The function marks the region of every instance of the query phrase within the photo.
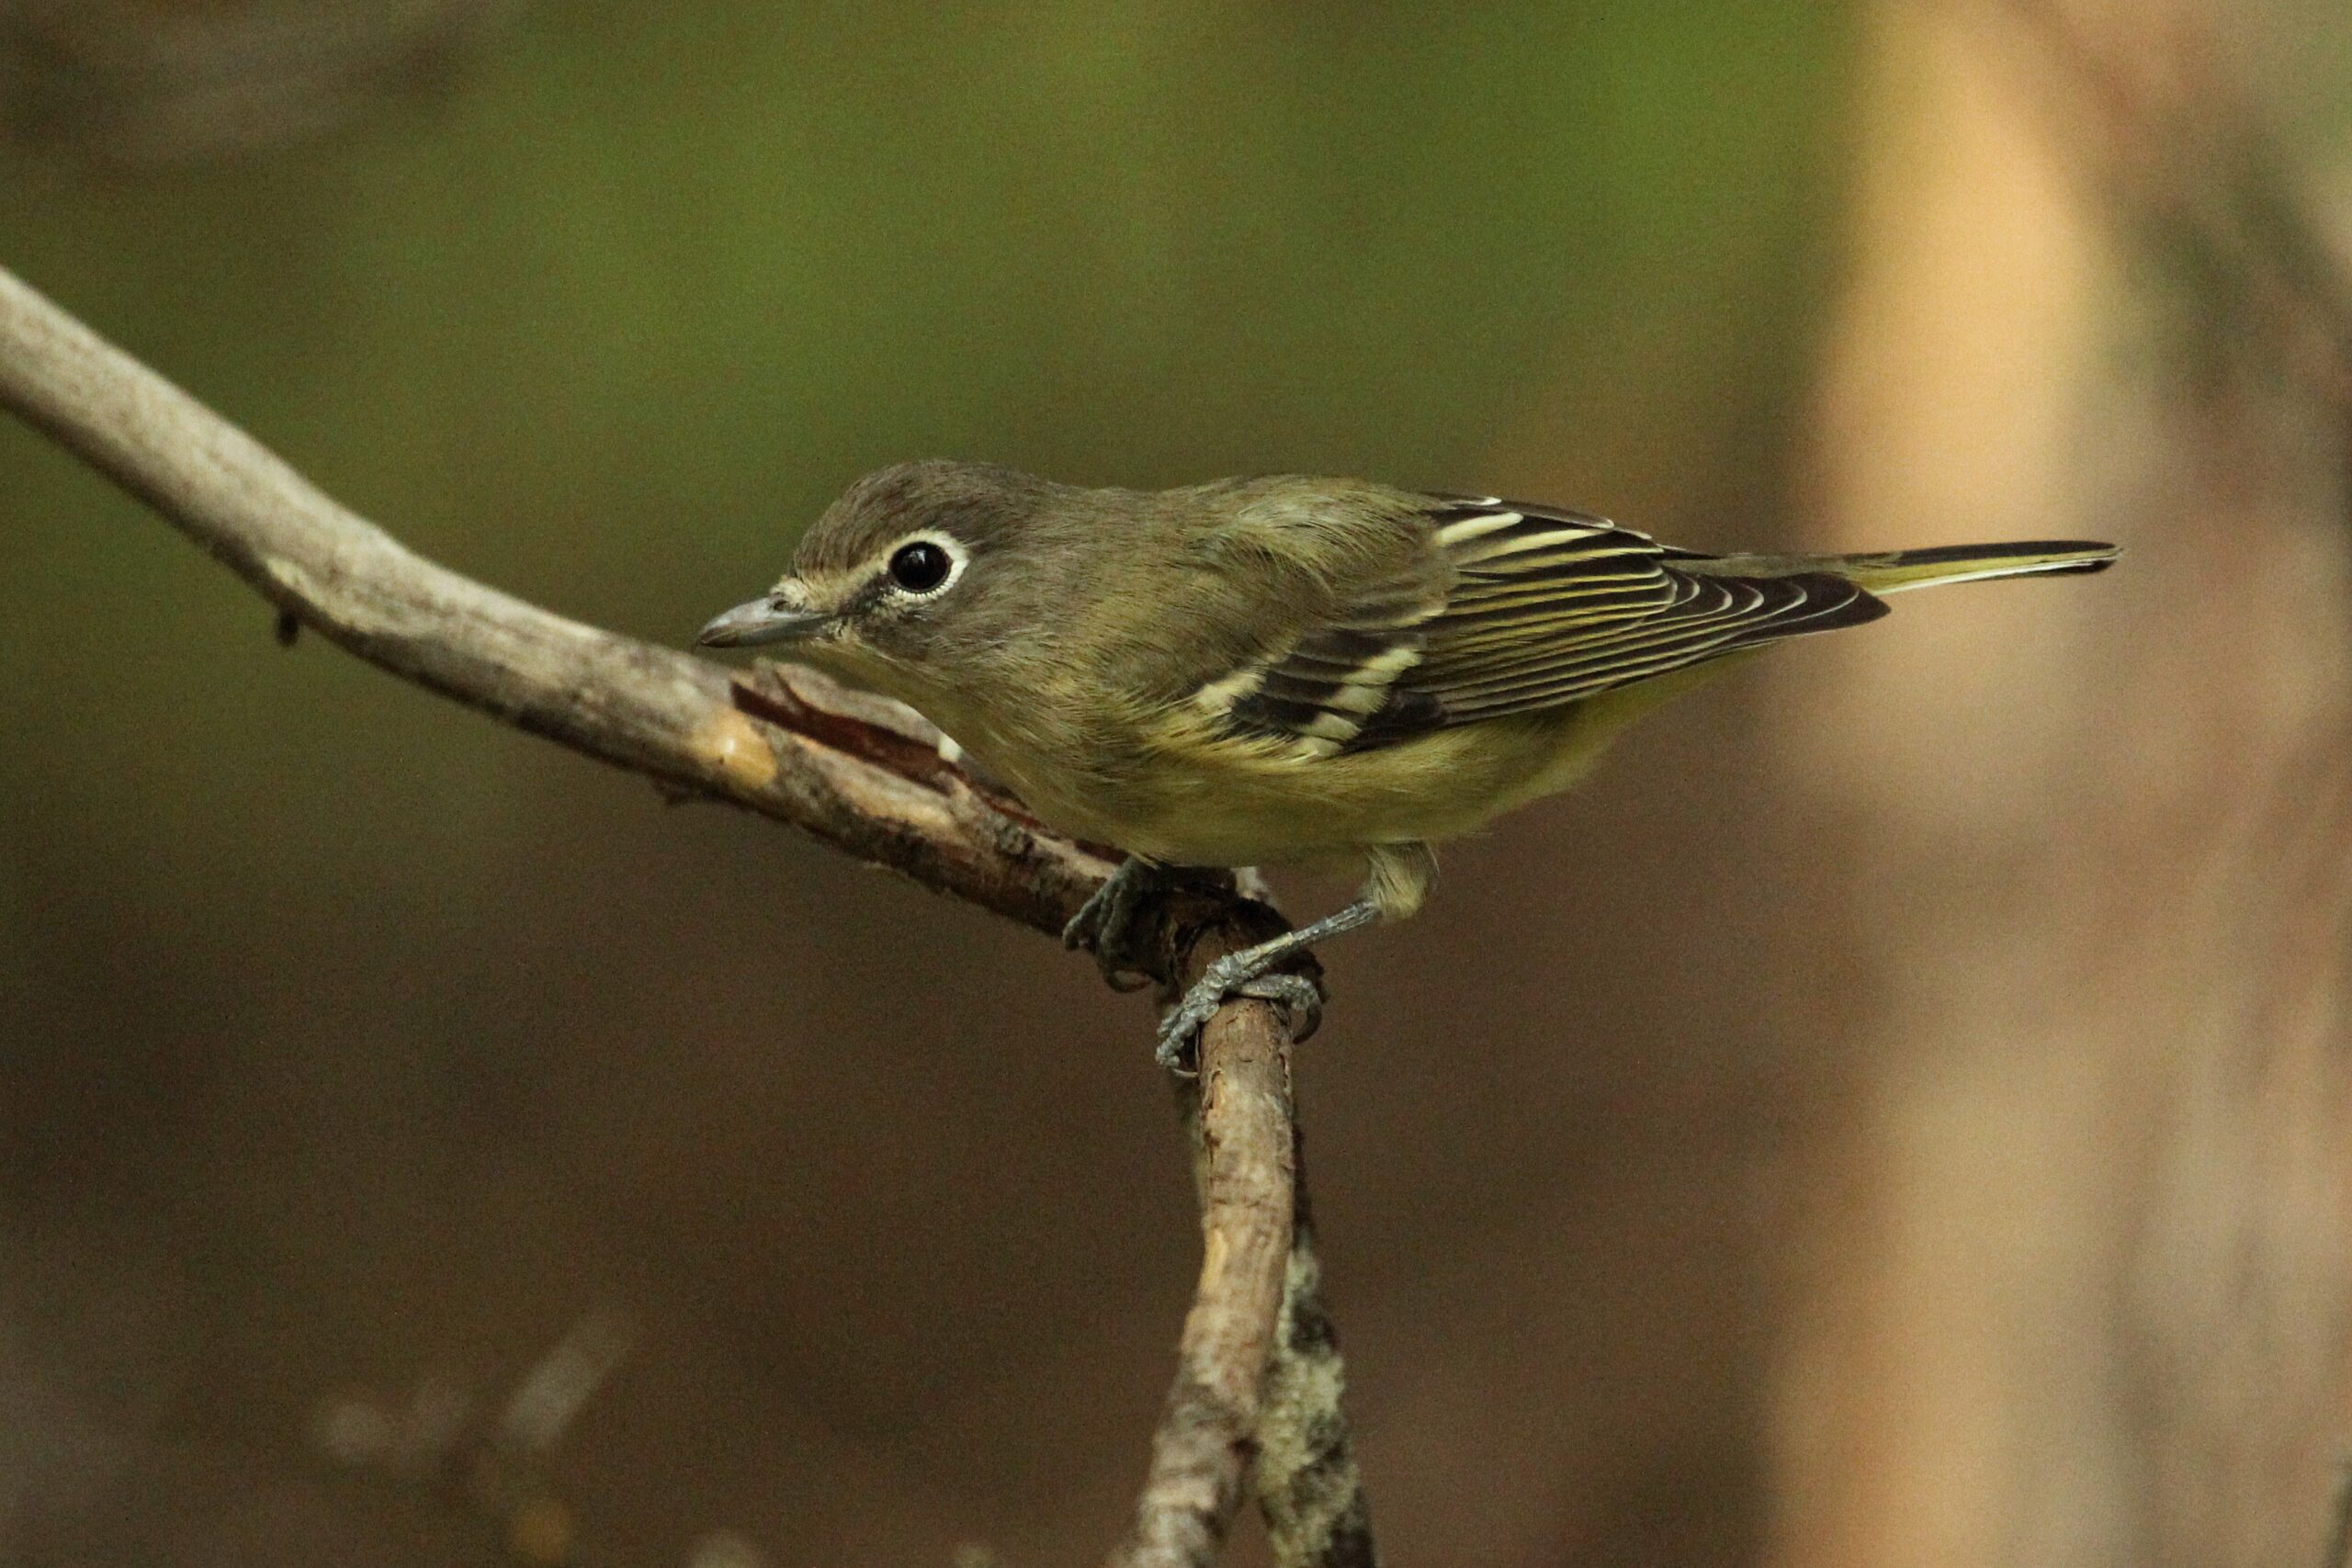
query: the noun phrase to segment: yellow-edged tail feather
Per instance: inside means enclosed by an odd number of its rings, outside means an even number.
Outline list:
[[[1833,571],[1871,592],[1880,595],[1928,586],[2029,575],[2097,572],[2116,561],[2120,552],[2114,545],[2089,541],[2034,541],[1971,546],[1958,546],[1818,558],[1816,569]]]

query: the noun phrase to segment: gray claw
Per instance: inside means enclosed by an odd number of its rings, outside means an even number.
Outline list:
[[[1061,940],[1065,948],[1073,951],[1094,949],[1102,940],[1102,930],[1115,897],[1113,883],[1107,881],[1094,891],[1066,923],[1061,931]]]
[[[1148,879],[1129,863],[1097,888],[1063,928],[1062,940],[1066,949],[1091,951],[1106,984],[1117,991],[1134,991],[1152,983],[1150,975],[1134,960],[1132,939],[1136,915]]]
[[[1303,1043],[1317,1032],[1322,1015],[1323,998],[1320,986],[1305,976],[1289,973],[1275,973],[1257,976],[1234,987],[1236,994],[1272,1002],[1285,1009],[1292,1043]]]
[[[1323,1000],[1319,986],[1306,976],[1287,973],[1252,975],[1230,956],[1211,964],[1202,978],[1163,1019],[1159,1026],[1155,1059],[1161,1067],[1189,1077],[1195,1069],[1185,1065],[1196,1055],[1199,1033],[1226,1000],[1237,997],[1270,1001],[1285,1008],[1294,1043],[1310,1038],[1319,1025]]]
[[[1162,1068],[1183,1077],[1197,1076],[1196,1055],[1199,1034],[1223,998],[1212,996],[1203,1008],[1196,999],[1201,987],[1197,987],[1160,1021],[1154,1060]]]

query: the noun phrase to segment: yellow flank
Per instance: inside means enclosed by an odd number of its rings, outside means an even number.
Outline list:
[[[1747,660],[1742,653],[1559,708],[1437,731],[1375,750],[1328,753],[1288,741],[1235,736],[1189,704],[1138,718],[1139,756],[1115,776],[1091,775],[1080,790],[1066,787],[1072,773],[1055,757],[1036,754],[978,714],[966,714],[961,741],[1012,785],[1042,818],[1080,837],[1110,842],[1166,864],[1235,865],[1335,862],[1378,845],[1443,841],[1475,831],[1499,815],[1579,783],[1624,728],[1648,710]]]
[[[1165,714],[1144,736],[1148,763],[1109,805],[1120,818],[1115,840],[1151,858],[1173,863],[1238,865],[1324,859],[1371,844],[1444,840],[1474,830],[1502,810],[1573,784],[1596,761],[1614,730],[1579,708],[1493,721],[1493,726],[1446,729],[1380,750],[1324,754],[1290,742],[1231,736],[1196,712],[1179,709]]]

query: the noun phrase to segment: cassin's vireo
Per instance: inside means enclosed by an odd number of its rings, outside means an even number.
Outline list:
[[[1175,1066],[1222,998],[1237,993],[1283,1000],[1310,1022],[1319,1000],[1311,983],[1277,968],[1314,941],[1416,911],[1435,877],[1431,845],[1575,782],[1627,721],[1741,655],[1790,637],[1860,624],[1886,614],[1883,594],[1932,584],[2104,569],[2118,552],[2104,543],[2032,542],[1851,555],[1710,555],[1669,547],[1592,515],[1518,502],[1414,492],[1361,480],[1296,476],[1238,479],[1156,492],[1069,487],[996,466],[933,460],[885,468],[856,482],[800,539],[793,569],[768,594],[713,619],[699,640],[714,647],[791,641],[799,658],[915,706],[1000,777],[1049,826],[1125,850],[1132,858],[1070,925],[1069,941],[1091,944],[1110,973],[1136,900],[1156,869],[1352,859],[1369,868],[1360,897],[1331,916],[1217,963],[1161,1023],[1159,1058]]]

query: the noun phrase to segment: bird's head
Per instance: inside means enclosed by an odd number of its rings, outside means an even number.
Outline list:
[[[942,687],[978,672],[971,667],[1003,642],[1001,625],[1036,587],[1037,572],[1023,569],[1060,488],[1008,468],[933,459],[893,466],[860,479],[802,536],[790,570],[765,594],[713,618],[697,639],[711,648],[787,643],[796,656],[922,706]]]
[[[697,639],[706,648],[781,644],[781,651],[916,707],[962,740],[977,743],[998,724],[1012,723],[1045,685],[1060,679],[1061,624],[1088,586],[1069,572],[1073,553],[1055,544],[1075,526],[1084,530],[1084,512],[1069,504],[1084,492],[989,463],[928,461],[883,468],[853,484],[799,539],[791,569],[760,597],[714,618]]]

